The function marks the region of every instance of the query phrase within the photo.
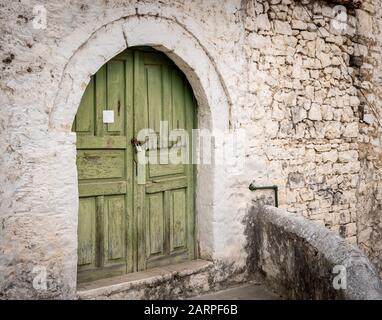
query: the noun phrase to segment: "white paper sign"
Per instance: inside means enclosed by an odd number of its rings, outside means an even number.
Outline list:
[[[112,110],[103,110],[103,123],[107,124],[108,123],[114,123],[114,111]]]

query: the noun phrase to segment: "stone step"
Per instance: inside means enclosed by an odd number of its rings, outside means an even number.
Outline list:
[[[141,272],[130,273],[122,276],[113,277],[94,281],[80,284],[77,289],[77,293],[78,299],[168,299],[185,298],[201,294],[207,292],[211,289],[209,283],[214,267],[213,263],[208,261],[198,259],[193,261],[156,268]]]

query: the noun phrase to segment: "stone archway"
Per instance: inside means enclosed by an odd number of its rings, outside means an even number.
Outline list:
[[[131,16],[119,19],[100,28],[92,34],[88,40],[80,46],[70,58],[65,67],[60,85],[60,89],[55,99],[54,107],[49,119],[50,130],[59,134],[69,135],[73,145],[68,156],[71,168],[65,171],[71,173],[71,177],[66,177],[66,186],[62,201],[66,204],[67,215],[75,225],[70,229],[72,233],[69,237],[74,249],[77,244],[77,236],[76,232],[78,208],[78,195],[77,174],[75,166],[75,150],[74,135],[70,130],[84,91],[92,75],[106,62],[128,47],[133,46],[150,46],[164,53],[173,60],[186,76],[191,85],[198,103],[198,127],[211,130],[229,130],[229,120],[230,100],[221,77],[207,51],[195,37],[176,21],[165,18],[150,16]],[[197,178],[196,197],[197,235],[200,258],[213,259],[215,250],[213,221],[218,217],[218,208],[215,204],[221,188],[214,188],[218,179],[220,187],[224,185],[224,175],[218,174],[218,170],[214,165],[200,166],[197,170]],[[73,261],[69,265],[68,273],[73,281],[69,286],[75,289],[76,257],[72,252]],[[201,224],[198,218],[200,212],[203,212],[203,220]]]

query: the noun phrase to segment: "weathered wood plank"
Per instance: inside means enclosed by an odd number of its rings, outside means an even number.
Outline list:
[[[75,123],[75,131],[79,134],[93,135],[94,133],[94,77],[92,77],[85,91],[80,104],[79,108],[77,112]]]
[[[127,140],[126,136],[106,136],[102,137],[94,136],[78,136],[77,139],[77,148],[80,149],[125,149],[127,146]]]
[[[185,129],[185,110],[184,89],[184,85],[182,76],[177,69],[173,68],[171,71],[172,91],[172,125],[173,123],[172,129]]]
[[[181,190],[176,190],[172,192],[172,204],[173,202],[172,211],[172,219],[171,230],[172,236],[171,251],[185,246],[186,224],[187,220],[186,213],[186,190],[180,189]]]
[[[161,192],[169,190],[178,189],[187,187],[187,179],[186,177],[183,177],[179,178],[175,178],[163,180],[154,180],[146,185],[146,193],[150,194],[153,193]]]
[[[134,136],[136,137],[138,133],[141,129],[146,128],[148,123],[147,118],[146,81],[144,66],[141,53],[138,51],[134,51],[134,104],[135,102],[134,111]],[[145,236],[146,231],[145,216],[145,185],[138,184],[137,173],[134,180],[134,193],[137,240],[137,255],[136,253],[137,261],[137,271],[146,270],[146,244],[147,240]],[[136,174],[138,171],[138,162],[135,152],[134,163]]]
[[[141,52],[142,60],[142,62],[146,65],[174,65],[174,63],[164,54],[160,52],[156,51],[152,52]]]
[[[126,176],[127,188],[125,197],[126,205],[126,235],[125,233],[127,263],[126,272],[132,272],[136,270],[136,256],[135,258],[137,244],[135,236],[136,232],[136,229],[134,221],[135,218],[134,213],[134,196],[133,192],[134,170],[133,162],[134,158],[133,149],[130,142],[134,135],[134,59],[134,52],[127,49],[124,53],[126,58],[125,68],[126,82],[125,88],[126,106],[125,128],[127,147],[125,153],[126,154],[125,158]]]
[[[112,134],[119,133],[120,135],[124,135],[125,111],[125,77],[124,62],[119,60],[111,60],[107,65],[107,106],[105,106],[105,109],[114,111],[114,123],[107,124],[107,132]]]
[[[180,174],[184,173],[184,165],[182,164],[149,164],[149,177],[151,178],[155,178],[163,176],[178,174]]]
[[[78,233],[78,265],[81,266],[90,264],[94,264],[95,260],[95,215],[96,213],[95,198],[90,197],[84,198],[79,200]]]
[[[96,266],[98,267],[102,267],[104,266],[105,258],[105,221],[104,217],[105,215],[104,200],[104,196],[99,196],[97,197],[96,198],[96,244],[97,248],[96,253]]]
[[[119,182],[103,182],[87,183],[83,183],[79,184],[79,195],[80,197],[84,197],[100,195],[109,195],[126,194],[127,192],[127,184],[124,180]]]
[[[197,241],[195,236],[196,232],[195,228],[196,224],[195,205],[195,192],[196,170],[196,165],[192,164],[193,163],[192,159],[193,155],[192,136],[190,133],[188,142],[189,144],[189,152],[188,157],[190,163],[187,167],[187,184],[188,186],[186,190],[187,194],[186,201],[186,219],[187,223],[186,228],[186,245],[188,250],[189,260],[194,259],[198,256],[197,249],[196,241]],[[188,132],[192,132],[192,129],[197,127],[197,119],[196,115],[197,111],[197,102],[192,92],[190,84],[185,81],[185,99],[186,121],[186,127]]]
[[[106,83],[107,65],[103,65],[100,69],[95,75],[96,93],[95,91],[96,103],[95,107],[96,113],[96,117],[95,136],[102,137],[104,133],[104,128],[105,126],[103,122],[103,110],[105,110],[107,105],[107,88]]]
[[[150,65],[146,67],[147,87],[147,93],[148,115],[148,128],[153,129],[155,132],[159,132],[160,128],[160,122],[162,119],[162,69],[161,65]]]
[[[108,235],[107,239],[108,243],[108,251],[107,256],[109,260],[121,259],[125,257],[125,217],[126,219],[125,211],[125,203],[124,196],[108,196],[106,202],[107,200],[107,227]]]
[[[148,197],[147,212],[146,218],[147,224],[147,230],[146,234],[147,236],[147,241],[146,254],[149,259],[151,255],[159,254],[163,253],[164,245],[164,222],[163,193],[156,193],[158,194],[153,194]]]
[[[116,178],[120,178],[124,177],[125,172],[124,163],[124,152],[121,150],[78,150],[77,155],[78,180],[87,179],[93,179]]]

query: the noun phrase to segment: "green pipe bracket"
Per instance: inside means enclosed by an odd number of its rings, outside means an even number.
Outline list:
[[[253,191],[260,190],[274,190],[275,206],[278,207],[278,186],[274,185],[270,186],[256,186],[251,183],[249,186],[249,190]]]

